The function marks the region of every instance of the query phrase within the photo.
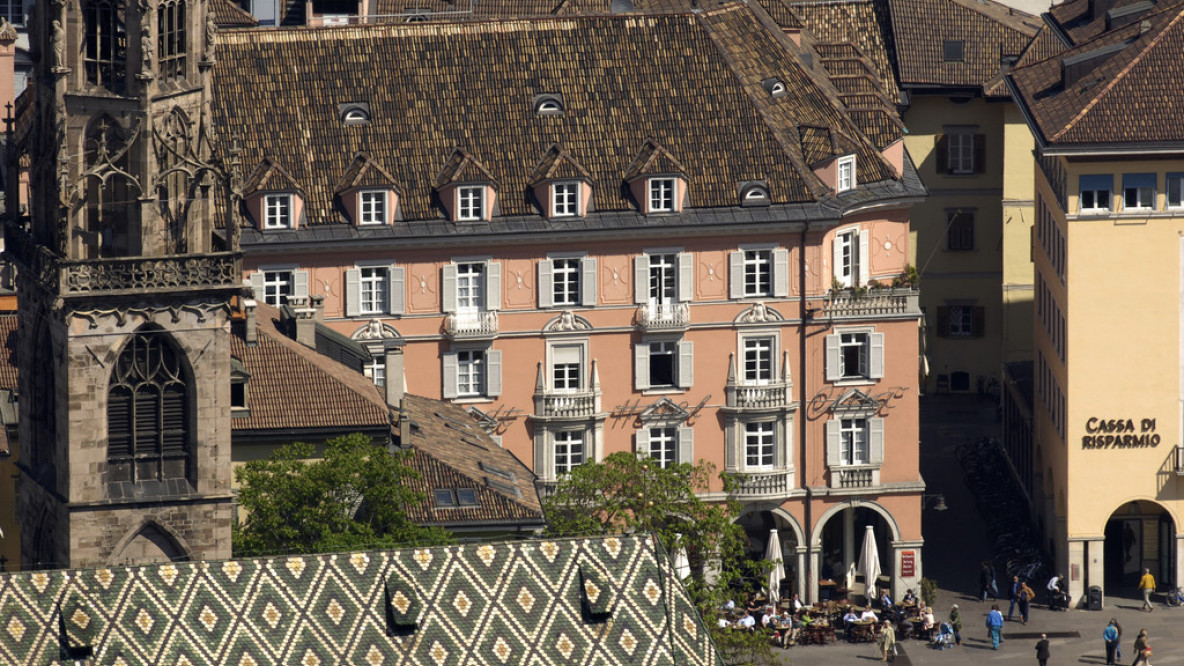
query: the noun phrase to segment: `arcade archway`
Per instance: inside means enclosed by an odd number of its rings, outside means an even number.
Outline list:
[[[747,558],[754,560],[763,559],[773,530],[776,529],[781,548],[784,574],[780,592],[782,597],[789,597],[796,593],[801,594],[803,585],[804,549],[802,545],[800,527],[788,514],[779,509],[768,510],[748,509],[735,522],[744,529],[747,536]]]
[[[1124,503],[1110,517],[1105,525],[1104,558],[1103,569],[1106,593],[1110,596],[1137,596],[1137,584],[1144,568],[1149,569],[1160,587],[1173,587],[1178,583],[1175,579],[1176,563],[1176,528],[1171,515],[1157,502],[1141,500]]]

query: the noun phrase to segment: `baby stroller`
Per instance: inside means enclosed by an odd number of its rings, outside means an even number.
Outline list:
[[[954,634],[952,625],[946,621],[939,624],[939,631],[933,635],[930,645],[934,649],[943,650],[954,645]]]

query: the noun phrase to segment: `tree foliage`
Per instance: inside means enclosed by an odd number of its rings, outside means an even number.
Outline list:
[[[601,463],[583,463],[559,480],[553,494],[543,500],[550,534],[557,536],[581,536],[644,532],[654,533],[669,553],[685,547],[691,566],[691,575],[684,582],[707,627],[716,635],[716,643],[730,664],[737,655],[744,655],[742,663],[766,663],[773,659],[766,638],[758,633],[724,632],[718,628],[719,611],[727,599],[739,599],[762,587],[769,564],[749,561],[745,556],[747,537],[742,527],[734,522],[740,507],[731,494],[736,482],[734,477],[716,473],[716,468],[705,460],[695,464],[677,464],[664,468],[651,458],[627,452],[611,454]],[[718,478],[724,487],[712,493],[711,482]],[[711,492],[711,502],[700,496]]]
[[[234,527],[233,543],[236,556],[308,553],[445,544],[451,541],[449,534],[441,529],[418,526],[407,518],[405,506],[425,501],[423,495],[404,484],[419,474],[406,463],[411,452],[392,453],[358,433],[327,440],[321,458],[313,445],[297,443],[281,447],[268,458],[249,462],[234,473],[240,485],[238,501],[247,514],[244,521]]]

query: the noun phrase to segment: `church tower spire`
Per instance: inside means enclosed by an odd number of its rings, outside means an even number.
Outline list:
[[[29,206],[26,214],[8,210],[5,247],[18,269],[19,334],[22,558],[24,567],[90,566],[176,559],[230,557],[230,462],[229,341],[231,302],[242,286],[238,234],[235,153],[212,127],[210,85],[217,35],[206,0],[38,0],[29,21],[37,73],[22,122],[30,124],[15,152],[29,155]]]

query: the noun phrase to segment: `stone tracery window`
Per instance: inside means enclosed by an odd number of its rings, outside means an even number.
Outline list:
[[[181,353],[166,333],[154,329],[134,334],[118,358],[109,382],[107,415],[108,419],[108,482],[137,482],[189,477],[190,469],[189,423],[190,397]]]
[[[125,64],[127,48],[127,40],[124,19],[124,5],[117,0],[88,0],[85,4],[85,48],[84,52],[86,76],[89,83],[103,87],[113,92],[122,93],[125,87]]]
[[[185,77],[186,55],[186,0],[173,0],[169,2],[162,2],[158,9],[158,54],[159,70],[162,77],[168,79]]]

